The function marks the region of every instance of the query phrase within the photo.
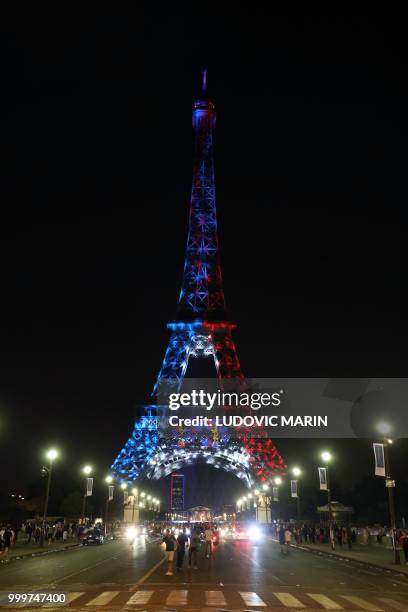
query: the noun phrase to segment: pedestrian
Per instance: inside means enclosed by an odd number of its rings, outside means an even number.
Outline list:
[[[280,551],[283,555],[286,551],[285,544],[285,530],[283,526],[284,525],[281,525],[278,532],[278,536],[280,547]]]
[[[190,569],[193,561],[195,571],[198,569],[197,562],[197,554],[200,547],[200,536],[197,530],[198,529],[194,529],[193,533],[190,539],[190,545],[188,555],[188,566]]]
[[[167,570],[165,575],[172,576],[173,574],[173,566],[174,552],[176,544],[176,540],[172,532],[168,529],[167,529],[163,538],[162,542],[165,546],[165,552],[167,560]]]
[[[205,546],[205,553],[207,558],[209,558],[212,553],[212,542],[213,532],[209,525],[207,525],[205,531],[204,530]]]
[[[408,565],[408,534],[406,531],[402,539],[401,545],[404,553],[405,559],[405,564]]]
[[[290,531],[288,527],[287,527],[284,532],[284,538],[287,552],[289,551],[289,547],[291,543],[292,536],[292,532]]]
[[[346,537],[346,541],[349,549],[351,550],[352,548],[352,535],[350,526],[347,526],[345,531]]]
[[[186,529],[187,528],[183,527],[182,532],[180,532],[177,538],[177,571],[181,570],[183,565],[186,547],[188,544],[188,538],[186,534]]]
[[[4,549],[4,553],[8,552],[11,546],[13,535],[12,529],[11,528],[9,524],[5,529],[3,535]]]

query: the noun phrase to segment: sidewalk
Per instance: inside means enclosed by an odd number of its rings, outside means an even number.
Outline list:
[[[7,553],[1,552],[0,555],[0,564],[6,563],[10,561],[27,557],[37,556],[54,552],[56,552],[78,546],[78,543],[76,539],[71,539],[66,542],[58,541],[60,542],[53,542],[49,545],[45,542],[43,548],[36,544],[27,542],[22,540],[17,542],[14,546],[11,547]]]
[[[393,560],[394,554],[392,548],[382,545],[373,544],[369,546],[355,543],[350,551],[346,545],[341,547],[337,545],[333,552],[329,544],[312,544],[304,543],[300,544],[292,543],[292,547],[311,551],[318,554],[322,553],[335,556],[354,561],[372,565],[378,567],[391,571],[406,575],[408,579],[408,565],[405,565],[405,557],[402,549],[400,552],[401,565],[394,565]]]

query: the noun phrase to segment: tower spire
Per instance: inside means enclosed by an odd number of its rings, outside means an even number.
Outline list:
[[[201,318],[208,320],[226,320],[226,310],[218,245],[216,200],[213,152],[213,144],[216,115],[214,103],[205,96],[203,99],[197,99],[193,105],[192,121],[195,134],[195,142],[192,187],[190,203],[189,228],[182,286],[180,294],[177,318],[183,320]],[[202,93],[206,94],[207,82],[207,70],[202,71]]]

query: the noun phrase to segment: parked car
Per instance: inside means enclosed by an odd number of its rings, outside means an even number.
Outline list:
[[[85,547],[85,545],[90,545],[94,544],[99,545],[104,543],[104,537],[102,533],[99,529],[91,529],[85,533],[82,539],[82,543]]]

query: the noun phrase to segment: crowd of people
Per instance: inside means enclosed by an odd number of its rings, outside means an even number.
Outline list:
[[[20,527],[13,527],[9,524],[4,525],[0,525],[0,554],[5,555],[16,543],[36,546],[40,546],[41,540],[44,544],[49,545],[54,542],[60,543],[64,543],[71,539],[79,538],[81,533],[87,526],[81,526],[74,522],[56,521],[58,522],[46,522],[43,527],[42,520],[33,520],[23,522]]]
[[[337,547],[347,546],[350,550],[357,542],[357,536],[359,535],[360,543],[369,546],[375,542],[380,545],[384,543],[386,536],[391,546],[390,533],[386,528],[373,529],[366,527],[358,529],[353,527],[334,524],[331,530],[328,526],[312,525],[294,525],[274,524],[272,527],[272,536],[279,540],[281,548],[281,552],[287,552],[291,543],[302,544],[333,544]],[[408,530],[397,529],[396,534],[396,545],[404,552],[405,562],[408,566]]]
[[[353,544],[357,543],[357,532],[355,528],[334,525],[331,532],[327,526],[315,525],[314,524],[292,525],[286,526],[282,524],[275,524],[272,529],[272,535],[281,541],[285,532],[289,532],[286,537],[298,544],[304,543],[315,544],[321,544],[330,543],[332,539],[340,546],[346,545],[351,549]]]
[[[207,559],[212,555],[213,547],[218,544],[219,540],[218,530],[216,526],[208,523],[206,524],[195,524],[191,530],[188,526],[184,526],[176,530],[170,527],[165,528],[161,544],[165,551],[167,561],[166,572],[167,577],[173,575],[174,558],[176,555],[176,568],[178,572],[182,570],[187,550],[188,550],[187,563],[188,568],[198,569],[198,553],[203,548],[204,555]]]

